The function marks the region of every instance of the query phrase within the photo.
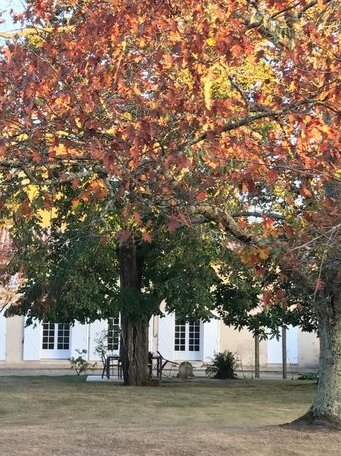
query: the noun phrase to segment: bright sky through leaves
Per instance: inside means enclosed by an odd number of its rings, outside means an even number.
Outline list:
[[[9,32],[7,31],[12,31],[16,30],[20,28],[20,24],[13,24],[12,19],[10,13],[11,8],[16,12],[20,12],[24,10],[25,4],[24,0],[0,0],[0,12],[2,12],[2,18],[6,22],[0,24],[0,33],[4,31]]]

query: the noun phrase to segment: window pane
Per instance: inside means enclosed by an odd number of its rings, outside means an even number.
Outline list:
[[[175,329],[174,350],[177,351],[185,351],[186,333],[186,324],[181,322],[180,321],[176,319],[175,325]]]
[[[200,322],[193,322],[193,321],[189,323],[189,351],[200,351]]]
[[[67,350],[69,349],[70,329],[70,325],[68,324],[58,324],[58,336],[57,349],[60,350]]]
[[[45,322],[44,324],[43,322],[43,330],[42,345],[42,349],[44,349],[49,350],[54,349],[54,344],[55,328],[54,324],[49,322]]]

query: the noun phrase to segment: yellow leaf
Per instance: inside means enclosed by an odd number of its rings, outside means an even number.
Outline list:
[[[50,148],[50,152],[54,153],[56,155],[65,155],[66,153],[66,148],[64,144],[57,144],[59,145]]]
[[[212,75],[210,73],[203,79],[204,83],[204,100],[206,108],[209,110],[211,109],[212,101],[212,87],[213,83],[212,79]]]
[[[259,249],[259,257],[264,260],[268,259],[269,255],[269,249],[267,248],[262,248],[264,249]]]
[[[317,128],[313,128],[309,131],[309,135],[312,140],[319,142],[322,140],[322,135],[319,129]]]
[[[123,118],[131,121],[132,119],[132,114],[130,112],[126,112],[123,114]]]
[[[114,135],[116,133],[117,129],[116,127],[112,127],[109,129],[105,130],[105,134],[106,133],[110,135]]]

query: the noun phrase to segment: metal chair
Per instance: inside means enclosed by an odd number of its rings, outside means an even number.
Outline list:
[[[117,367],[117,370],[118,378],[122,378],[122,364],[121,359],[119,355],[109,355],[111,356],[107,356],[104,364],[102,374],[102,378],[103,378],[105,374],[108,380],[110,377],[110,370],[115,367]]]

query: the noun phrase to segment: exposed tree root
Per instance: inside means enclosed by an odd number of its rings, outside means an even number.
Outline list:
[[[329,415],[317,415],[315,414],[310,410],[302,416],[289,423],[282,425],[283,427],[292,429],[296,430],[301,429],[306,429],[310,428],[312,430],[324,429],[331,430],[341,430],[341,419],[335,416]]]

